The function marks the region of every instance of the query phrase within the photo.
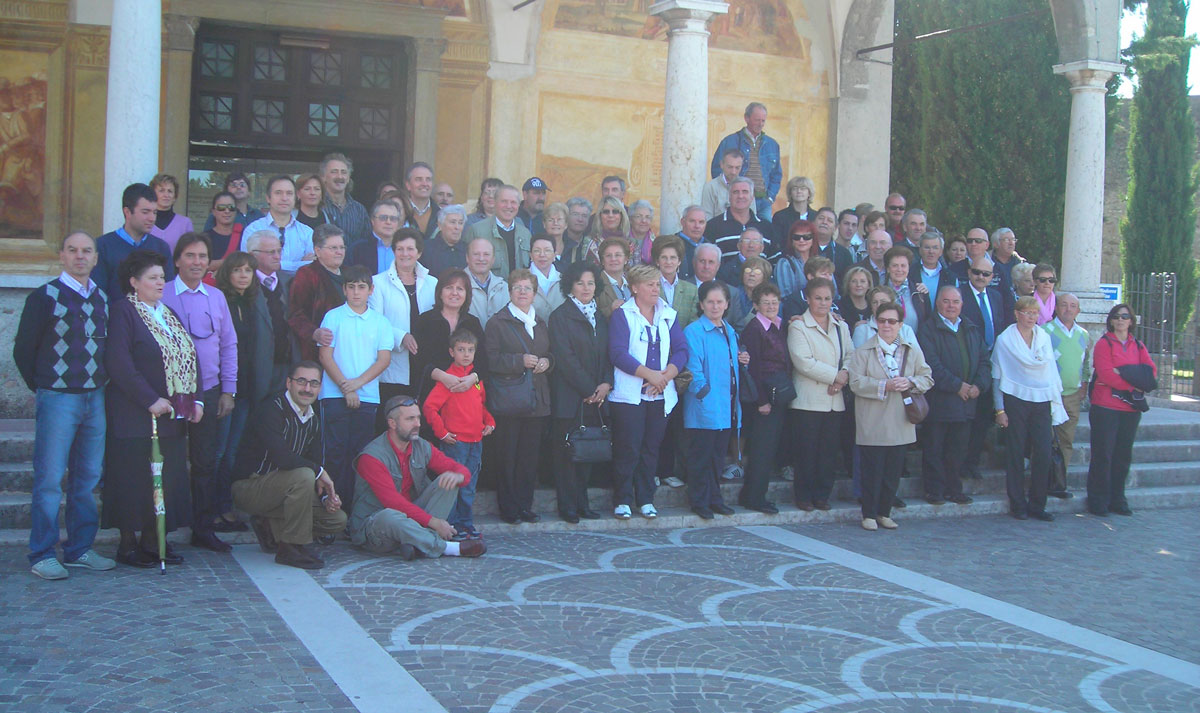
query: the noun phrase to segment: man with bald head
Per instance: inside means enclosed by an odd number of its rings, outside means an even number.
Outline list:
[[[677,234],[683,242],[685,250],[679,269],[679,275],[686,279],[694,277],[693,264],[696,248],[705,241],[705,232],[707,221],[703,208],[698,205],[690,205],[684,209],[681,218],[681,229]]]
[[[990,237],[985,229],[977,227],[969,230],[966,234],[967,249],[968,253],[966,258],[950,266],[957,276],[960,283],[969,282],[969,271],[974,261],[981,257],[987,257],[992,262],[989,253]],[[994,270],[990,285],[1010,292],[1014,292],[1010,281],[1004,272]]]
[[[1091,370],[1090,357],[1093,345],[1089,333],[1075,321],[1081,309],[1078,298],[1070,293],[1058,293],[1056,299],[1055,318],[1041,327],[1050,335],[1063,388],[1062,401],[1068,416],[1067,421],[1054,427],[1059,449],[1066,464],[1071,462],[1074,435],[1083,399],[1086,393],[1085,382]],[[1062,474],[1052,469],[1048,495],[1064,499],[1071,497]]]
[[[875,230],[868,235],[866,243],[867,257],[855,264],[868,270],[873,277],[873,285],[887,284],[887,273],[884,258],[885,253],[893,246],[892,235],[885,230]]]

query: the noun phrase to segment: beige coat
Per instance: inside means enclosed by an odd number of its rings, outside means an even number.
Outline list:
[[[906,419],[902,397],[899,392],[884,392],[887,374],[879,360],[877,335],[872,337],[853,353],[849,359],[850,387],[855,394],[856,444],[862,446],[893,446],[913,443],[916,439],[916,427]],[[932,373],[918,344],[898,337],[910,350],[902,373],[914,383],[914,392],[924,393],[933,387]],[[905,345],[897,350],[896,357],[898,362],[902,361]]]
[[[830,328],[827,332],[818,325],[809,311],[798,320],[793,321],[788,325],[787,342],[792,368],[792,382],[798,396],[788,405],[792,409],[818,412],[845,411],[844,392],[828,393],[828,388],[835,380],[840,368],[845,368],[853,349],[853,345],[848,327],[844,322],[830,317]]]

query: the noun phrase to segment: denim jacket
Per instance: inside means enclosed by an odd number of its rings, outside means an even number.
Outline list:
[[[759,161],[766,187],[767,198],[774,201],[780,189],[782,177],[780,158],[780,145],[763,131],[760,135]],[[721,175],[720,158],[728,149],[738,148],[743,155],[744,161],[741,175],[745,175],[748,168],[751,146],[744,128],[725,137],[718,146],[714,154],[711,167],[712,178]]]

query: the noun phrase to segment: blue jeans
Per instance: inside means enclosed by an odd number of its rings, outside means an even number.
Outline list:
[[[220,515],[229,512],[233,509],[231,490],[233,480],[232,473],[235,460],[251,409],[251,399],[248,395],[237,400],[233,411],[218,422],[216,448],[216,481],[214,499],[215,512]]]
[[[98,530],[98,508],[92,492],[100,481],[105,449],[106,423],[103,388],[76,394],[39,389],[36,394],[35,444],[33,457],[34,477],[29,561],[33,564],[55,556],[55,548],[59,540],[58,513],[63,491],[64,472],[70,473],[66,513],[67,541],[64,546],[64,561],[74,561],[90,549]]]
[[[466,527],[474,527],[472,507],[476,491],[481,462],[482,448],[482,441],[471,443],[461,442],[451,445],[442,444],[441,449],[445,455],[468,469],[471,477],[467,484],[459,488],[456,502],[450,513],[448,520],[449,524],[459,531]]]
[[[769,222],[772,216],[773,208],[773,200],[765,198],[755,198],[755,215],[761,220]]]
[[[321,400],[322,433],[324,442],[324,466],[334,483],[336,493],[341,497],[343,512],[349,513],[352,508],[356,475],[353,466],[354,459],[376,434],[375,425],[378,404],[361,402],[357,409],[347,408],[345,398],[329,398]]]

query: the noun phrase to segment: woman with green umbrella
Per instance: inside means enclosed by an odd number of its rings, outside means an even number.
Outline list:
[[[116,559],[119,563],[139,567],[181,563],[183,558],[166,545],[161,554],[156,535],[155,490],[152,475],[152,420],[157,420],[157,439],[162,459],[162,496],[165,509],[164,533],[190,524],[190,498],[187,470],[186,430],[183,418],[195,423],[202,417],[204,405],[198,401],[200,381],[196,356],[189,334],[175,313],[161,302],[165,281],[165,258],[157,253],[136,249],[118,267],[118,277],[126,295],[111,299],[105,365],[111,379],[105,396],[108,426],[103,493],[102,527],[120,529],[121,537]]]

